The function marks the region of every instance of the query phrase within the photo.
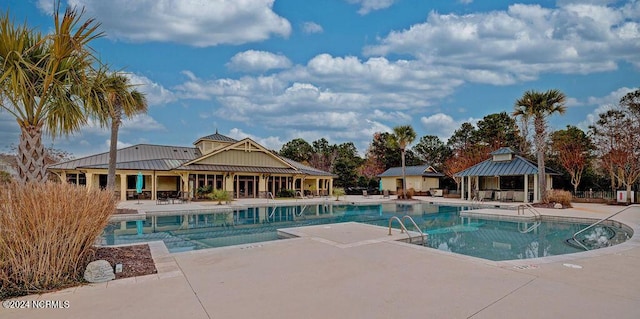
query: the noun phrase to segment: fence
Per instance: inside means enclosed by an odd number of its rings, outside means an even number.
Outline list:
[[[616,193],[612,191],[578,191],[573,194],[574,199],[575,198],[582,199],[595,199],[612,200],[616,199]]]

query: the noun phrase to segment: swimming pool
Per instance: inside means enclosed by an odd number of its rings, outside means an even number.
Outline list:
[[[351,205],[326,203],[309,205],[235,208],[221,211],[185,211],[149,215],[143,220],[134,220],[109,223],[102,236],[102,244],[113,245],[163,240],[170,252],[177,252],[267,241],[279,239],[277,230],[283,228],[347,222],[359,222],[387,227],[390,217],[409,215],[413,218],[424,233],[428,234],[427,245],[436,249],[493,260],[525,259],[565,254],[584,251],[568,239],[577,231],[589,225],[588,221],[571,223],[559,220],[535,222],[531,220],[507,220],[503,217],[494,217],[474,214],[469,207],[436,205],[427,203],[409,204],[388,203],[371,205]],[[610,246],[628,239],[631,230],[620,225],[610,224],[597,227],[577,239],[593,248]]]

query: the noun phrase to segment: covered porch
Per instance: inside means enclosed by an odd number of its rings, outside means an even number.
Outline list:
[[[537,164],[519,155],[507,146],[491,153],[492,157],[484,161],[455,174],[453,176],[460,179],[461,199],[465,200],[492,201],[531,202],[536,203],[540,201],[539,181]],[[552,175],[558,175],[555,171],[548,168],[545,171],[546,181],[545,190],[552,189]]]

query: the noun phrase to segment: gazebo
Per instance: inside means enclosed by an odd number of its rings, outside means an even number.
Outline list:
[[[539,202],[540,198],[538,183],[538,169],[537,164],[519,155],[512,148],[504,147],[490,153],[492,157],[453,175],[461,179],[461,199],[467,199],[524,202]],[[546,190],[552,189],[552,180],[551,176],[560,174],[546,167]]]

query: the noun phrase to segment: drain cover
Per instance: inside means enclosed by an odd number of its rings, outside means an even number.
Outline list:
[[[564,263],[563,266],[576,269],[582,269],[583,267],[579,265],[567,263]]]
[[[518,266],[515,266],[512,268],[521,270],[532,269],[536,269],[539,267],[536,265],[522,265]]]

